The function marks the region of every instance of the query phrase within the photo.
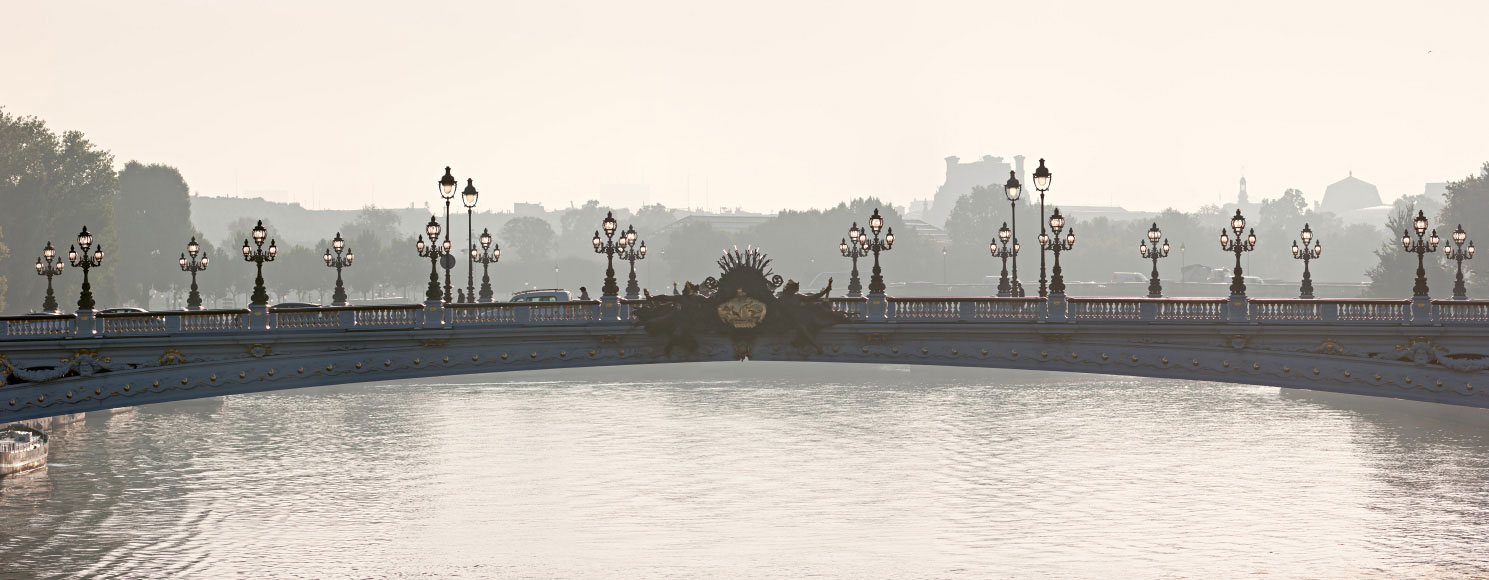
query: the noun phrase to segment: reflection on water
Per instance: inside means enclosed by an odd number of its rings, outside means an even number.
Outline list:
[[[49,469],[0,481],[0,577],[200,577],[735,578],[1232,577],[1460,577],[1489,571],[1489,412],[1428,404],[1210,383],[976,370],[753,362],[533,372],[303,390],[153,406],[123,416],[103,414],[53,431]]]

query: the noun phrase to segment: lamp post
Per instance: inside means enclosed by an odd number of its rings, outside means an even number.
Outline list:
[[[1044,235],[1045,205],[1045,194],[1049,188],[1052,177],[1052,173],[1045,167],[1045,161],[1042,157],[1039,161],[1039,166],[1034,173],[1035,186],[1040,198],[1041,235]],[[1046,283],[1044,242],[1041,240],[1039,297],[1046,297],[1048,293]],[[1055,239],[1058,243],[1058,234]]]
[[[38,274],[47,278],[47,288],[42,311],[51,312],[57,312],[58,306],[53,289],[52,278],[62,273],[64,268],[64,261],[58,257],[56,251],[49,240],[42,253],[42,257],[38,258],[35,268]]]
[[[1444,253],[1448,259],[1456,261],[1457,265],[1457,271],[1453,293],[1453,300],[1467,300],[1462,264],[1464,260],[1473,258],[1475,251],[1472,241],[1468,241],[1466,249],[1463,244],[1467,239],[1467,235],[1461,225],[1451,234],[1452,244],[1444,245]]]
[[[342,269],[351,266],[354,260],[354,253],[346,247],[345,241],[338,231],[332,242],[332,248],[326,250],[323,259],[327,267],[335,267],[337,276],[333,296],[333,306],[347,306],[347,296],[344,289],[342,277]],[[345,249],[345,256],[341,255]],[[334,249],[335,255],[331,255]]]
[[[267,307],[268,297],[262,274],[262,267],[264,263],[273,261],[277,256],[277,246],[272,238],[269,247],[266,252],[263,247],[263,243],[267,236],[267,231],[263,225],[262,220],[258,220],[257,224],[251,231],[251,236],[255,247],[250,247],[249,242],[246,238],[241,250],[245,261],[256,263],[256,272],[255,284],[251,299],[250,306]]]
[[[1414,298],[1428,298],[1429,292],[1423,260],[1425,253],[1435,252],[1441,240],[1433,229],[1429,237],[1424,238],[1429,224],[1428,219],[1420,209],[1418,215],[1413,220],[1413,226],[1417,235],[1415,240],[1412,239],[1409,232],[1404,231],[1402,241],[1403,249],[1409,253],[1416,253],[1418,257],[1418,265],[1413,292]]]
[[[606,238],[602,241],[597,230],[592,240],[592,247],[596,253],[603,254],[607,257],[607,268],[602,290],[602,297],[619,297],[619,287],[614,275],[613,262],[614,258],[617,254],[624,255],[628,242],[626,236],[622,235],[618,240],[614,237],[617,227],[617,223],[612,212],[607,212],[607,217],[601,222]]]
[[[1010,245],[1011,231],[1005,221],[997,232],[997,238],[990,242],[989,249],[992,256],[1001,259],[1002,266],[998,289],[998,297],[1010,297],[1012,293],[1012,288],[1009,277],[1008,264],[1008,259],[1017,255],[1020,246],[1015,239]]]
[[[865,232],[860,232],[860,239],[867,251],[872,253],[874,261],[869,289],[870,294],[884,294],[886,289],[879,261],[880,252],[886,252],[892,249],[894,238],[892,227],[888,229],[884,238],[879,238],[879,233],[883,227],[883,219],[876,208],[869,221],[872,239],[869,239]]]
[[[473,179],[468,179],[467,185],[462,192],[462,203],[467,208],[468,218],[468,237],[467,244],[468,248],[474,248],[473,233],[473,209],[477,204],[479,193],[473,186]],[[468,282],[465,295],[467,300],[473,303],[476,299],[473,274],[474,259],[467,261],[468,271]]]
[[[1061,233],[1064,228],[1065,219],[1056,207],[1048,220],[1051,236],[1047,237],[1041,232],[1041,247],[1053,253],[1053,261],[1052,274],[1049,286],[1049,295],[1063,296],[1066,292],[1059,260],[1061,252],[1071,251],[1076,240],[1073,228],[1065,232],[1065,237],[1061,239]]]
[[[440,260],[440,266],[445,270],[443,300],[448,303],[453,301],[451,278],[451,271],[455,265],[455,260],[449,252],[451,245],[449,241],[450,234],[447,227],[444,229],[443,254]],[[445,218],[443,223],[447,225],[450,221],[449,214],[451,200],[454,196],[457,183],[451,172],[451,168],[447,166],[444,176],[438,182],[440,194],[445,204]],[[441,241],[431,238],[430,245]]]
[[[850,258],[852,263],[852,268],[846,296],[853,297],[862,297],[862,287],[857,266],[858,259],[866,255],[866,248],[862,242],[862,231],[854,221],[848,232],[848,238],[841,241],[839,246],[842,256]]]
[[[640,290],[636,274],[635,261],[645,259],[647,251],[644,240],[638,243],[637,234],[633,226],[629,226],[624,235],[626,247],[621,259],[628,261],[630,266],[628,282],[625,298],[629,300],[635,300],[640,298]],[[557,274],[557,265],[554,270]]]
[[[1157,266],[1159,259],[1169,256],[1170,246],[1166,239],[1162,239],[1162,233],[1155,221],[1147,232],[1146,240],[1140,240],[1139,251],[1141,257],[1151,259],[1153,263],[1149,288],[1148,298],[1157,298],[1162,297],[1161,283]],[[1181,246],[1181,255],[1183,250]]]
[[[1321,257],[1322,248],[1320,243],[1315,240],[1309,224],[1305,223],[1304,227],[1301,231],[1300,236],[1302,243],[1301,248],[1295,240],[1290,249],[1292,256],[1296,259],[1302,260],[1304,264],[1304,270],[1300,290],[1300,299],[1313,299],[1314,295],[1309,265],[1312,260]],[[1310,241],[1313,245],[1310,249]]]
[[[77,247],[83,251],[79,252],[70,247],[68,257],[70,262],[73,266],[83,268],[83,280],[78,305],[79,311],[93,311],[95,305],[91,291],[91,285],[88,279],[88,272],[91,268],[101,266],[104,256],[102,245],[100,244],[89,253],[93,245],[93,237],[85,226],[77,237]]]
[[[493,294],[489,277],[489,264],[498,262],[501,254],[499,244],[493,244],[493,240],[487,229],[483,228],[483,233],[479,238],[480,246],[479,250],[473,246],[470,251],[471,259],[474,263],[480,263],[483,267],[483,275],[479,301],[483,303],[492,303]]]
[[[1005,184],[1005,195],[1010,203],[1010,211],[1012,218],[1012,235],[1016,240],[1016,209],[1015,205],[1021,195],[1021,184],[1017,179],[1014,171],[1010,171],[1010,178]],[[1013,266],[1011,284],[1011,296],[1022,296],[1023,294],[1021,287],[1018,280],[1017,269],[1017,257],[1015,253],[1013,257]]]
[[[191,283],[187,303],[187,310],[201,310],[203,305],[196,280],[197,273],[207,269],[210,261],[209,257],[200,251],[200,246],[193,235],[186,248],[186,252],[181,255],[178,264],[182,270],[190,273]]]
[[[1231,219],[1230,226],[1235,235],[1234,241],[1223,227],[1219,240],[1223,251],[1234,252],[1236,259],[1230,291],[1233,297],[1244,297],[1246,288],[1244,282],[1241,260],[1242,253],[1252,251],[1257,243],[1253,228],[1247,237],[1241,238],[1245,228],[1246,221],[1238,208],[1235,216]]]
[[[439,286],[438,268],[442,257],[447,255],[451,246],[447,237],[443,243],[438,243],[439,236],[442,230],[440,223],[436,220],[435,216],[431,216],[431,220],[426,226],[426,233],[431,241],[427,245],[422,234],[416,242],[416,249],[420,257],[427,258],[431,260],[431,271],[429,284],[426,293],[426,304],[441,302],[442,296]]]

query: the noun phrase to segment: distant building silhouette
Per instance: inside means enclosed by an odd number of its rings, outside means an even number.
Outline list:
[[[1222,205],[1223,215],[1229,216],[1239,209],[1247,219],[1256,219],[1259,208],[1259,204],[1250,202],[1246,178],[1243,175],[1239,180],[1237,199],[1236,203],[1230,203]]]
[[[944,184],[937,190],[928,210],[923,215],[924,221],[939,228],[944,226],[958,199],[970,193],[975,186],[994,187],[1001,193],[1001,187],[1008,179],[1009,171],[1015,171],[1021,183],[1027,183],[1024,168],[1024,155],[1014,155],[1014,163],[1011,167],[1002,157],[984,155],[981,160],[962,164],[957,156],[946,157],[946,172]],[[1027,187],[1028,191],[1032,191],[1032,187]]]
[[[1383,204],[1377,186],[1354,177],[1351,171],[1347,177],[1327,186],[1322,200],[1318,207],[1319,211],[1333,213],[1347,223],[1364,223],[1378,225],[1384,224],[1391,210],[1391,205]]]

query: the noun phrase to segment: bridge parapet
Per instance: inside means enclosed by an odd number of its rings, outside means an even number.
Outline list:
[[[1225,298],[1144,298],[1066,297],[1063,312],[1051,312],[1046,299],[985,297],[877,297],[831,298],[832,310],[847,316],[850,322],[984,322],[1082,324],[1141,322],[1160,324],[1223,324],[1476,325],[1489,324],[1489,300],[1433,300],[1423,309],[1404,299],[1245,299],[1243,319],[1227,318],[1233,304]],[[85,324],[74,314],[0,317],[0,340],[51,340],[69,338],[106,338],[208,333],[261,333],[277,331],[407,329],[485,326],[630,325],[633,310],[645,301],[623,300],[610,309],[597,300],[567,302],[452,304],[433,309],[421,304],[270,309],[263,314],[244,309],[100,314]]]

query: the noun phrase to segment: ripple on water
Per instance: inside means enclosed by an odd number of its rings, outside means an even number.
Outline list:
[[[1424,404],[1224,384],[959,369],[751,363],[521,373],[302,390],[151,406],[132,414],[100,414],[54,431],[49,469],[0,480],[0,577],[286,577],[645,578],[1233,577],[1462,577],[1489,572],[1489,495],[1480,490],[1489,473],[1489,412]]]

